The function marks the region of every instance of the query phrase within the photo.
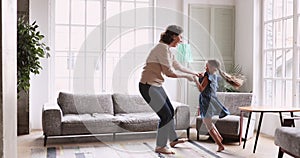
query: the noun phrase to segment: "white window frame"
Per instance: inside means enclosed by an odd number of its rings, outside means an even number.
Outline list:
[[[55,21],[55,0],[53,1],[49,1],[50,11],[50,18],[49,22],[50,24],[49,31],[51,35],[51,40],[50,44],[51,48],[51,54],[50,73],[49,77],[50,81],[50,85],[52,85],[50,89],[50,99],[52,100],[56,98],[57,97],[55,83],[56,78],[55,73],[55,64],[56,52],[58,52],[55,48],[55,27],[58,25],[62,25],[60,24],[56,24]],[[101,30],[102,36],[102,44],[103,46],[101,51],[104,53],[102,53],[101,64],[100,69],[102,69],[101,90],[98,92],[95,93],[103,93],[107,92],[106,83],[106,67],[107,63],[105,59],[106,59],[106,50],[105,46],[106,42],[105,39],[106,33],[106,29],[105,23],[102,22],[101,25],[105,27]],[[106,2],[109,1],[113,1],[122,3],[123,2],[127,2],[134,3],[135,6],[137,2],[140,3],[149,3],[136,0],[121,0],[123,1],[115,0],[93,0],[96,1],[100,1],[100,5],[102,6],[101,19],[101,21],[105,21],[106,17]],[[69,0],[69,23],[64,25],[69,26],[69,49],[65,52],[68,52],[69,55],[72,51],[70,47],[71,47],[71,31],[70,27],[71,27],[78,24],[72,24],[71,21],[71,6],[72,0]],[[87,0],[84,0],[85,4],[85,22],[82,26],[84,27],[84,36],[86,39],[88,25],[87,24],[87,16],[86,18],[87,12]],[[70,81],[73,79],[69,77],[69,90],[72,92],[72,91],[71,87],[74,85]],[[154,43],[155,35],[155,31],[154,27],[152,28],[154,32],[150,35],[152,38]],[[155,6],[155,0],[148,0],[150,1],[150,5]],[[86,48],[84,48],[85,55],[83,56],[86,56],[86,52],[87,52]],[[122,29],[122,25],[117,28]],[[70,55],[67,57],[72,58],[72,54],[70,57]],[[154,26],[154,19],[153,17],[153,26]],[[153,16],[155,16],[155,13],[153,12]],[[70,59],[68,60],[72,60],[74,59]],[[70,64],[67,65],[70,66]]]
[[[293,15],[289,16],[285,16],[278,18],[274,19],[274,14],[273,12],[271,20],[265,21],[265,11],[266,7],[264,2],[267,0],[263,0],[261,3],[262,6],[262,52],[261,56],[262,62],[262,102],[264,105],[268,105],[276,107],[277,106],[289,106],[300,107],[299,94],[300,88],[298,84],[300,83],[299,64],[300,66],[299,56],[300,50],[299,52],[299,47],[298,38],[300,31],[298,27],[299,21],[300,13],[298,13],[299,8],[298,1],[293,1]],[[286,47],[284,44],[286,38],[282,38],[282,48],[276,48],[276,41],[275,43],[276,36],[275,27],[275,22],[281,22],[282,26],[282,30],[283,34],[287,32],[284,28],[284,20],[291,18],[293,21],[293,36],[292,47]],[[292,73],[290,78],[285,76],[284,71],[286,63],[286,58],[285,54],[287,49],[293,50],[292,63]],[[275,77],[276,66],[276,62],[274,57],[279,49],[282,51],[282,63],[283,71],[280,77]],[[273,46],[267,50],[265,39],[265,25],[272,23],[272,42]],[[266,75],[267,71],[266,62],[266,55],[265,55],[267,51],[272,52],[272,72],[271,76]],[[283,95],[281,99],[278,100],[282,101],[280,103],[276,102],[276,81],[282,81],[280,89]],[[292,85],[292,92],[290,97],[292,97],[291,104],[287,104],[287,96],[286,81],[291,81]],[[266,86],[266,81],[272,81],[272,93],[270,96],[270,101],[268,101],[267,94]],[[284,6],[285,0],[282,1],[282,6]],[[284,14],[284,7],[282,9],[282,14]],[[274,9],[274,2],[271,7]],[[280,36],[285,37],[285,35]]]

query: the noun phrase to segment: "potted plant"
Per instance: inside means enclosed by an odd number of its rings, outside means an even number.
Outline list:
[[[221,77],[218,80],[218,86],[219,84],[218,91],[221,92],[239,92],[239,90],[235,88],[235,87],[228,83]],[[242,71],[242,67],[239,65],[232,64],[230,68],[228,69],[227,73],[232,76],[234,76],[238,78],[244,80],[242,81],[246,81],[246,77],[243,75]]]
[[[30,73],[39,74],[42,68],[41,64],[39,60],[42,58],[46,58],[50,57],[49,51],[50,49],[46,44],[42,42],[44,36],[37,30],[38,26],[35,21],[31,24],[26,20],[25,16],[18,17],[17,26],[17,83],[18,101],[18,134],[29,134],[29,99],[30,77]],[[20,126],[24,126],[21,129]]]

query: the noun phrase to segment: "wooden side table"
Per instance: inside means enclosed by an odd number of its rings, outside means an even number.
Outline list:
[[[243,107],[239,107],[241,120],[242,121],[243,115],[244,112],[249,112],[249,115],[246,130],[245,138],[243,146],[243,150],[245,147],[245,143],[246,145],[248,131],[252,112],[259,112],[260,114],[259,122],[254,146],[253,153],[255,153],[257,142],[260,132],[261,125],[263,117],[263,114],[268,112],[271,113],[277,113],[278,111],[280,118],[281,126],[283,126],[282,113],[283,112],[290,112],[292,118],[293,116],[293,112],[300,112],[300,108],[290,107],[281,107],[263,106],[245,106]],[[242,123],[241,121],[241,125],[242,125]],[[241,128],[243,127],[239,127]]]

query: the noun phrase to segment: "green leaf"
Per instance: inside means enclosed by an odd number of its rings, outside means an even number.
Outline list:
[[[27,21],[23,15],[22,17],[18,18],[17,25],[17,90],[18,94],[22,89],[26,92],[28,92],[30,85],[30,73],[37,74],[39,74],[42,69],[42,67],[40,61],[41,58],[46,58],[51,57],[49,53],[50,49],[46,44],[41,41],[45,36],[40,33],[37,29],[39,27],[35,21],[31,24],[28,23],[28,19]]]

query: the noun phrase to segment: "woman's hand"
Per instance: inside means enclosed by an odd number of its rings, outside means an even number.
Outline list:
[[[193,76],[193,80],[197,85],[198,81],[198,80],[196,76]]]
[[[193,77],[195,76],[191,75],[187,75],[184,77],[190,81],[194,81],[194,78]]]

